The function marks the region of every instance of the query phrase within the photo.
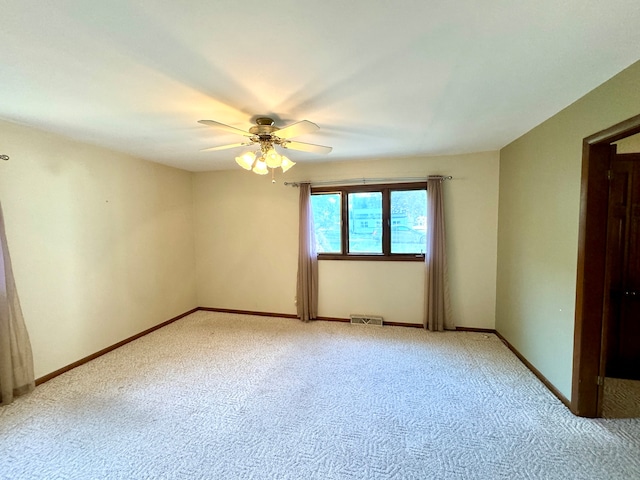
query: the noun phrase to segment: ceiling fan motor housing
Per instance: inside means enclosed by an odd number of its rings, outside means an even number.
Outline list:
[[[249,130],[250,133],[254,134],[266,139],[272,135],[276,131],[280,129],[274,126],[274,122],[273,119],[266,117],[261,117],[256,120],[256,126],[251,127]]]

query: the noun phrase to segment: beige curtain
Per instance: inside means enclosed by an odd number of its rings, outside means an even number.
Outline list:
[[[317,318],[318,292],[318,272],[316,243],[311,202],[311,187],[309,183],[300,184],[299,209],[299,248],[297,282],[297,315],[303,321],[308,321]]]
[[[425,265],[425,314],[424,327],[433,331],[442,331],[446,329],[455,329],[450,306],[446,251],[445,232],[444,209],[442,186],[443,181],[442,177],[429,177],[427,183],[427,223]]]
[[[9,253],[1,204],[0,206],[0,246],[1,250],[0,261],[0,404],[5,405],[11,403],[15,397],[30,392],[34,387],[34,377],[32,353],[29,338],[23,318],[19,300],[15,285]]]

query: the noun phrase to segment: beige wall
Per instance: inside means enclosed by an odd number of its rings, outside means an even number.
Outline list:
[[[618,144],[617,145],[617,153],[636,153],[640,152],[640,133],[626,138],[614,143]]]
[[[0,199],[4,210],[7,233],[17,285],[33,348],[36,376],[42,376],[197,306],[196,301],[192,211],[191,174],[65,139],[61,137],[18,125],[2,122],[0,126],[0,151],[11,156],[10,162],[0,162]]]
[[[194,178],[195,231],[197,264],[198,301],[201,306],[282,313],[296,313],[294,304],[297,264],[298,189],[282,185],[282,175],[274,186],[269,179],[241,170],[199,173]],[[445,184],[446,212],[453,311],[459,326],[494,328],[495,314],[496,245],[498,190],[498,152],[488,152],[448,157],[416,158],[307,165],[302,161],[285,175],[287,181],[307,180],[316,181],[352,178],[408,177],[441,174],[453,175],[456,179]],[[421,323],[423,312],[423,269],[421,263],[399,262],[320,261],[319,315],[346,318],[352,313],[382,314],[387,321]]]
[[[640,63],[639,61],[500,151],[500,184],[496,328],[510,342],[566,396],[570,398],[573,346],[582,143],[583,138],[640,113]]]

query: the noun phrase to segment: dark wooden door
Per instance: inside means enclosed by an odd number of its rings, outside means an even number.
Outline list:
[[[607,245],[605,289],[609,291],[605,293],[603,330],[605,353],[605,376],[640,380],[640,154],[613,154],[611,162],[607,233]]]

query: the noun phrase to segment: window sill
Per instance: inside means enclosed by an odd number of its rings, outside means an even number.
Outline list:
[[[398,254],[388,255],[378,254],[380,255],[372,254],[365,255],[361,254],[339,255],[341,254],[318,254],[318,260],[322,260],[359,261],[394,261],[417,262],[424,262],[425,258],[424,254]]]

